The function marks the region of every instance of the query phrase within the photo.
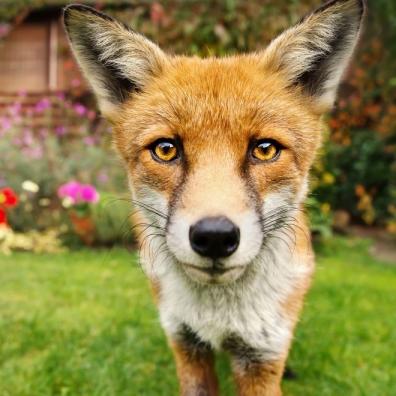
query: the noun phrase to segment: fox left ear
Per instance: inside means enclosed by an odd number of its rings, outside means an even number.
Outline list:
[[[320,111],[326,111],[333,106],[340,81],[350,61],[359,37],[362,21],[365,11],[365,0],[332,0],[306,17],[295,26],[287,30],[273,41],[264,52],[263,62],[266,67],[273,71],[282,73],[290,86],[299,86],[307,94],[313,98]]]
[[[64,25],[74,54],[86,78],[90,83],[97,97],[100,109],[105,116],[111,119],[113,115],[121,104],[130,97],[142,91],[152,78],[160,74],[167,60],[166,56],[158,46],[143,36],[133,31],[126,26],[112,18],[89,7],[82,5],[70,5],[64,9]]]

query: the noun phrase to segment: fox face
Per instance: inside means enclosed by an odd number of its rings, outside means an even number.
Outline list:
[[[290,225],[306,193],[308,171],[320,141],[320,120],[303,98],[295,98],[284,89],[284,82],[273,75],[262,73],[262,67],[255,57],[236,58],[218,60],[178,59],[164,67],[160,78],[152,84],[145,94],[131,100],[131,106],[126,106],[114,129],[118,148],[125,158],[136,200],[159,210],[166,216],[161,225],[165,230],[166,246],[170,254],[192,278],[201,282],[228,282],[237,279],[255,258],[276,229]],[[142,112],[147,116],[143,123],[138,129],[135,121],[142,118]],[[161,221],[155,213],[149,221]]]
[[[333,105],[338,85],[354,49],[359,33],[364,4],[357,0],[341,0],[328,3],[274,40],[267,48],[257,53],[230,57],[204,59],[167,55],[152,42],[114,20],[87,7],[75,5],[65,10],[65,23],[75,55],[97,95],[101,110],[113,125],[115,144],[125,163],[133,197],[140,213],[143,238],[155,234],[157,247],[165,252],[170,261],[192,281],[205,284],[222,284],[234,282],[246,274],[250,266],[275,238],[287,234],[301,225],[301,207],[308,190],[308,175],[321,141],[321,116]]]

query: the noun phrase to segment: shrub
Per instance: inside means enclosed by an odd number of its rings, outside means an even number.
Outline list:
[[[110,136],[106,129],[91,130],[92,125],[87,122],[86,114],[76,114],[81,120],[82,125],[77,132],[68,131],[67,126],[44,129],[38,131],[23,127],[20,117],[16,114],[8,119],[8,124],[0,130],[0,156],[1,160],[0,169],[0,186],[10,186],[18,193],[21,202],[9,216],[9,222],[14,229],[20,231],[35,229],[42,230],[65,223],[65,213],[57,196],[58,187],[67,181],[75,179],[81,182],[95,185],[99,190],[108,191],[116,191],[124,188],[124,175],[116,154],[110,150]],[[50,115],[51,107],[43,108],[37,105],[35,110]],[[30,185],[37,186],[34,190],[25,187]]]

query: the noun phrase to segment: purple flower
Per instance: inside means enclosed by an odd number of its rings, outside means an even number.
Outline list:
[[[83,105],[80,103],[76,103],[73,107],[75,111],[78,115],[83,116],[87,113],[87,108]]]
[[[0,120],[1,124],[1,128],[4,132],[8,130],[12,127],[12,123],[10,119],[6,117],[4,117]]]
[[[48,98],[44,98],[42,99],[36,103],[35,110],[38,113],[40,113],[50,108],[51,107],[51,103],[49,99]]]
[[[66,127],[64,125],[60,125],[55,128],[55,132],[57,136],[64,136],[67,132]]]

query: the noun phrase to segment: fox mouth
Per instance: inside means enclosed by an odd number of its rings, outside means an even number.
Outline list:
[[[188,264],[183,264],[194,270],[200,271],[207,274],[212,276],[221,275],[238,268],[240,267],[224,267],[214,264],[213,266],[209,267],[202,267],[194,265]]]
[[[195,265],[189,264],[182,264],[183,269],[187,276],[193,280],[199,283],[210,284],[221,284],[230,283],[234,281],[240,277],[245,270],[245,266],[239,266],[225,267],[221,265],[217,265],[215,264],[209,267],[203,267]]]

